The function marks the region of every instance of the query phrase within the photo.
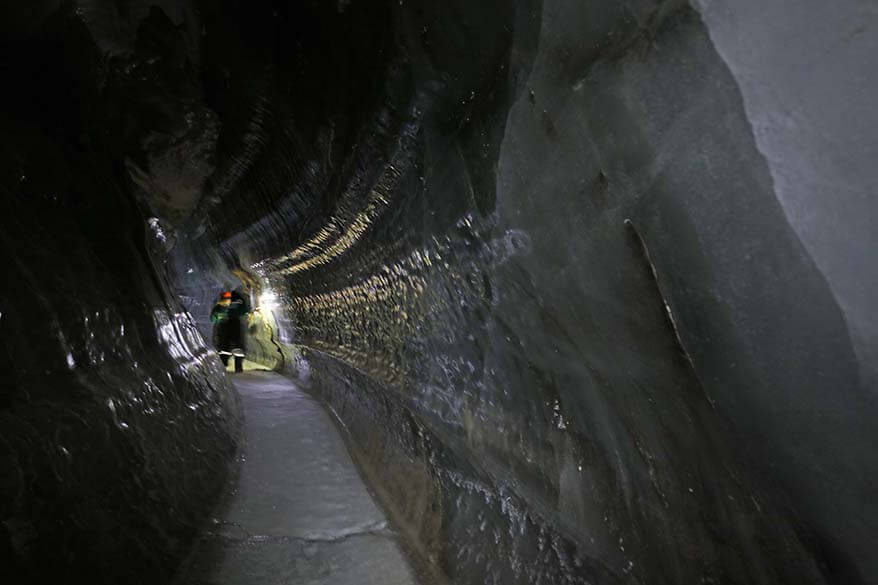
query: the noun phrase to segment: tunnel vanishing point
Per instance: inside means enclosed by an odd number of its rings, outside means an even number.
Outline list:
[[[878,65],[878,10],[872,0],[2,0],[0,10],[0,239],[4,260],[0,308],[0,576],[1,584],[170,584],[234,476],[249,411],[211,346],[210,311],[219,291],[242,287],[254,306],[247,325],[247,358],[306,390],[336,422],[360,473],[409,557],[434,581],[459,585],[878,584]]]

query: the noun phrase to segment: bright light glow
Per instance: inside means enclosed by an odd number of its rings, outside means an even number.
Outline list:
[[[147,220],[148,225],[152,228],[157,238],[163,243],[167,242],[167,237],[159,219],[155,217],[152,217]]]
[[[277,307],[277,302],[278,298],[274,291],[267,289],[260,294],[259,301],[260,308],[264,311],[274,311]]]

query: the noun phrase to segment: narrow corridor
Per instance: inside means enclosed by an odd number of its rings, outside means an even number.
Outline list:
[[[0,304],[0,585],[630,585],[878,585],[878,10],[878,0],[0,0],[0,246],[4,257]]]
[[[176,585],[270,585],[276,583],[335,585],[408,585],[416,582],[381,509],[375,504],[362,481],[333,422],[320,404],[283,376],[268,372],[253,371],[232,377],[241,396],[244,409],[244,424],[238,477],[231,480],[229,490],[177,578]]]

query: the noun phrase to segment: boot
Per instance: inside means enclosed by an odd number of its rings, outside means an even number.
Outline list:
[[[239,373],[243,372],[243,365],[244,357],[242,356],[236,356],[234,357],[235,369],[235,373]]]

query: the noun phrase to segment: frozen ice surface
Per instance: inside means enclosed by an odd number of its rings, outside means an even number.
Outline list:
[[[245,414],[244,435],[239,476],[217,514],[197,543],[175,581],[175,585],[272,585],[276,584],[365,585],[408,585],[416,582],[381,509],[374,503],[356,469],[337,430],[322,406],[285,378],[269,372],[250,372],[233,377],[241,395]]]

